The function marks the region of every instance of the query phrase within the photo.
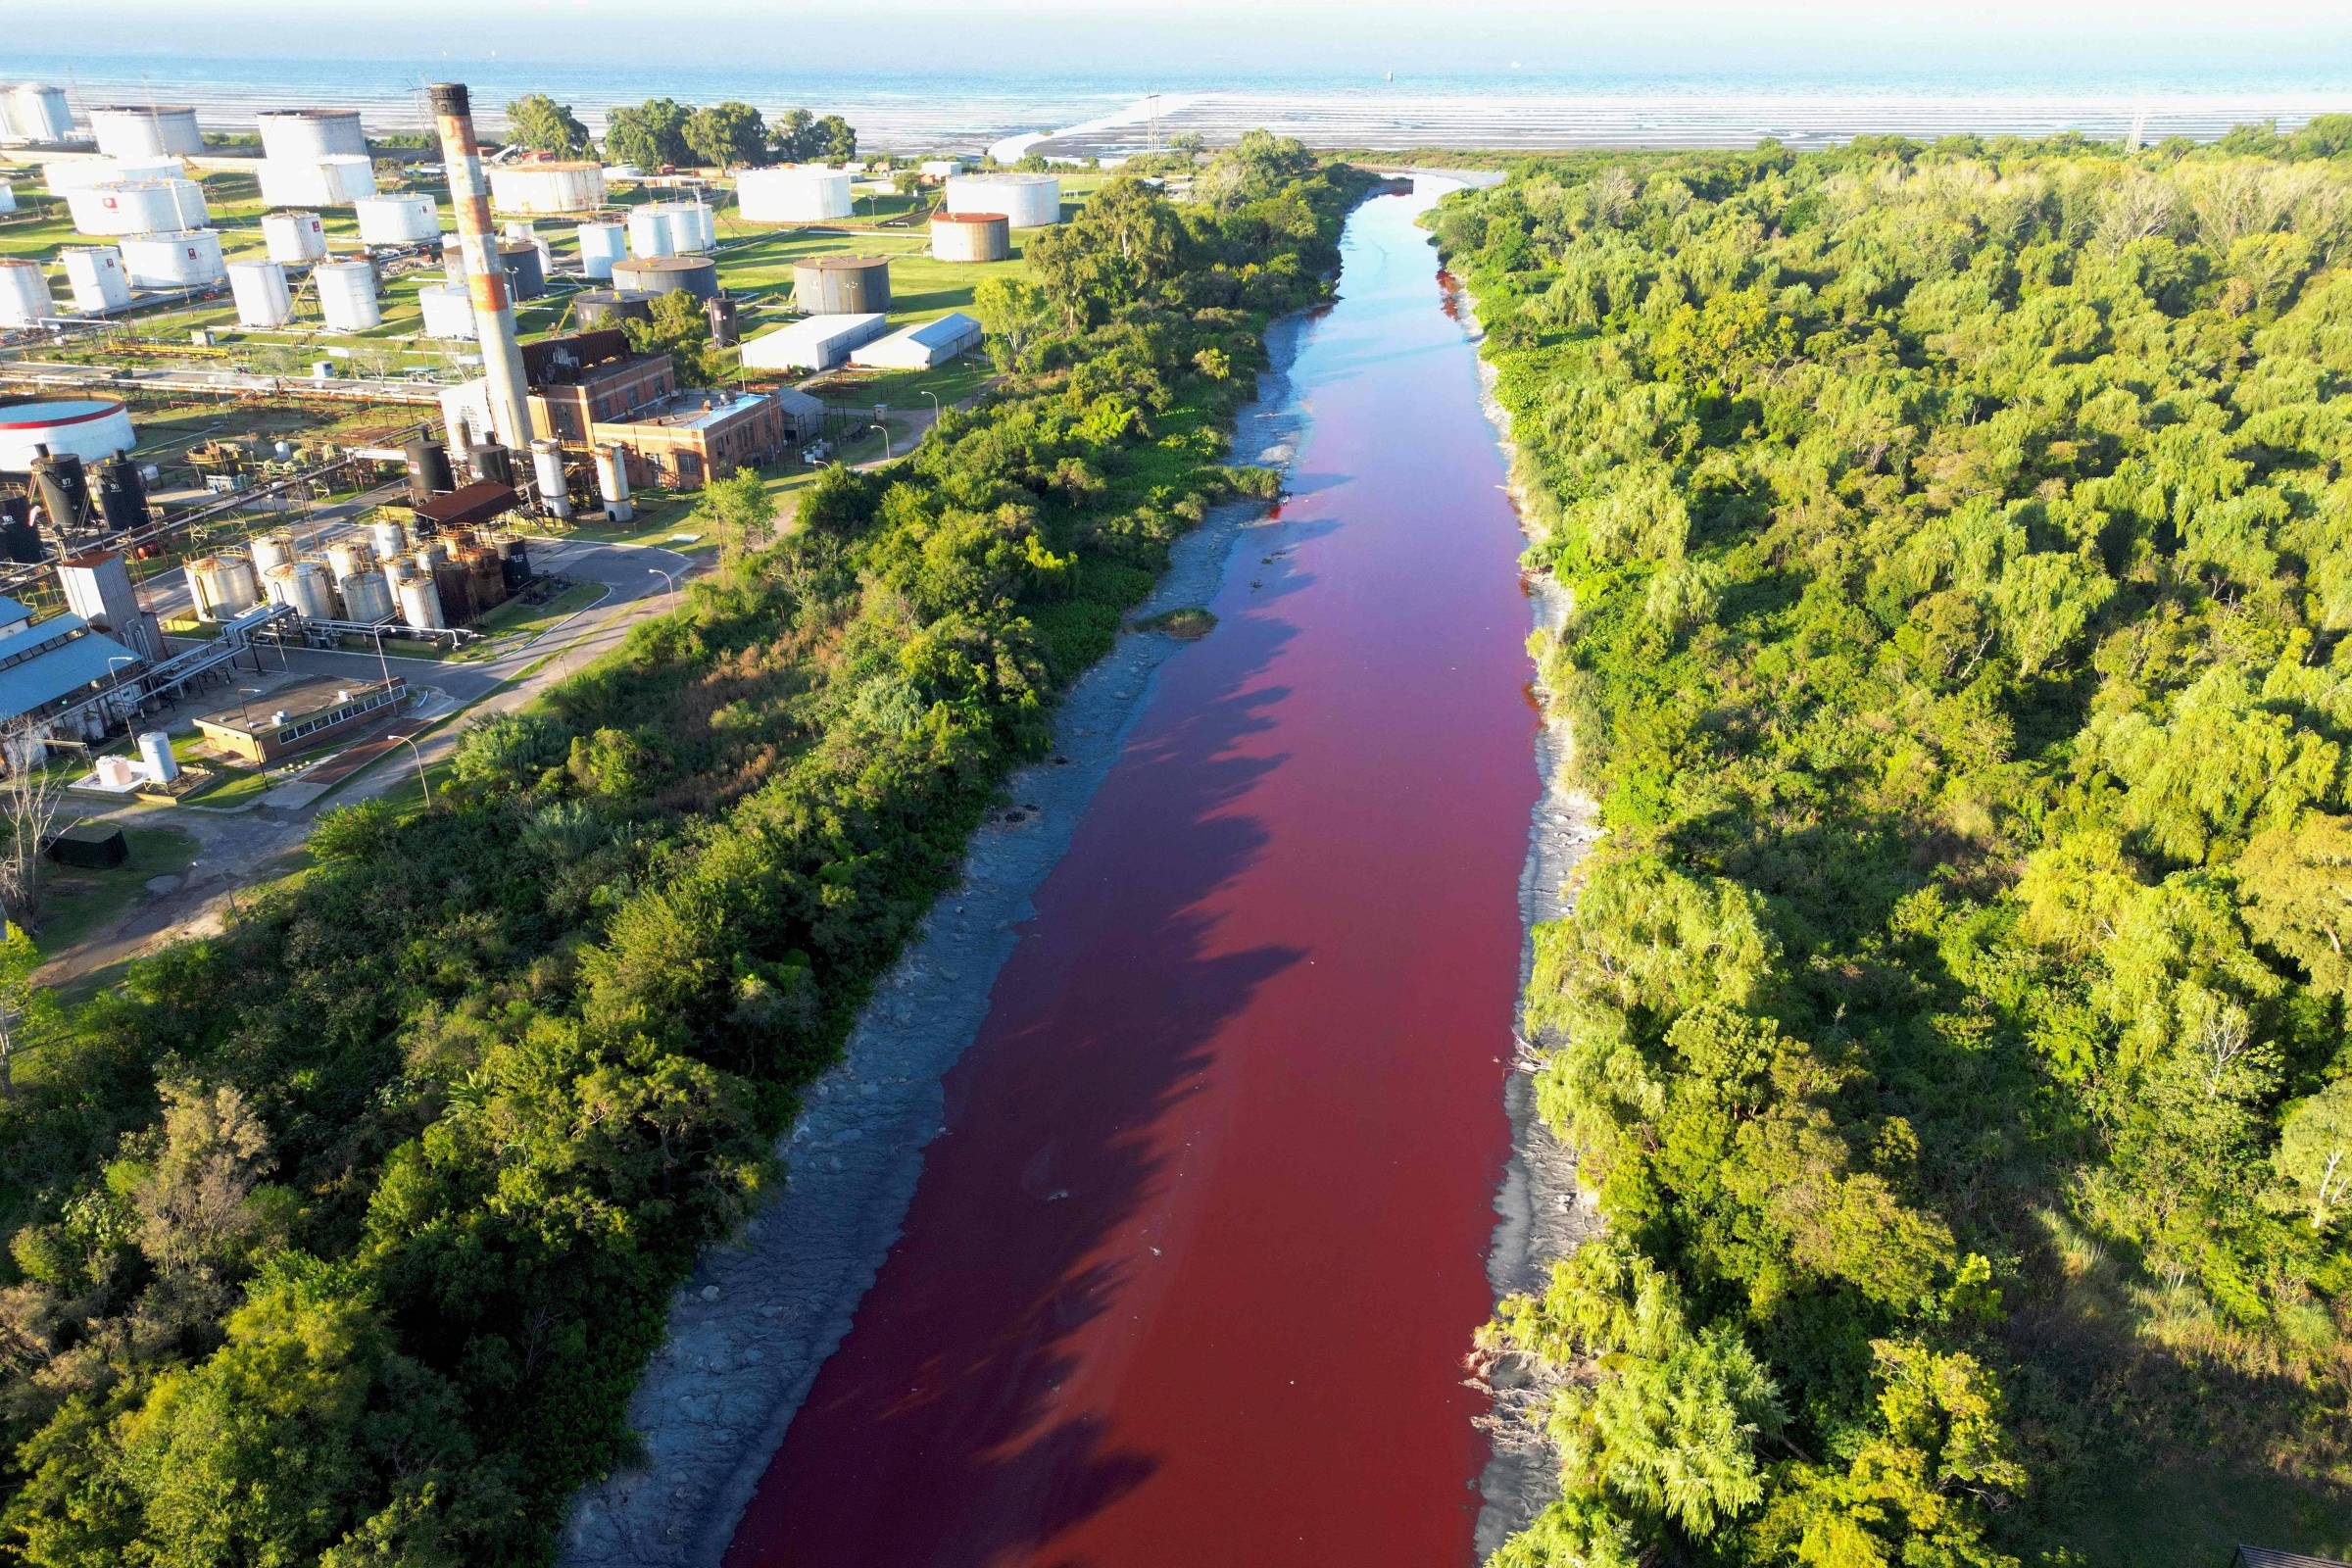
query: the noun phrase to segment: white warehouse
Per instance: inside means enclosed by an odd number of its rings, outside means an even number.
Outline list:
[[[856,349],[850,357],[853,366],[885,369],[927,369],[951,361],[980,344],[984,333],[980,321],[963,312],[951,312],[933,320],[911,325]]]
[[[741,347],[743,366],[747,368],[826,370],[842,363],[851,353],[884,334],[888,317],[879,313],[813,316],[744,341]]]

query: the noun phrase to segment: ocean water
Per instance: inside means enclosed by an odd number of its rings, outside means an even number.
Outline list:
[[[2330,53],[2236,65],[2018,62],[1906,66],[1815,64],[1714,71],[1517,70],[1507,61],[1482,72],[1378,72],[1290,64],[1240,68],[1202,64],[1089,71],[978,69],[959,72],[818,69],[758,62],[593,61],[457,53],[349,59],[13,51],[0,58],[0,74],[66,85],[75,109],[115,102],[194,104],[209,125],[239,129],[257,108],[280,106],[353,106],[377,129],[415,128],[427,122],[422,89],[430,80],[463,79],[472,87],[478,114],[495,125],[502,105],[530,91],[547,91],[598,127],[608,107],[661,95],[693,104],[739,97],[769,113],[795,106],[849,117],[870,150],[982,144],[1012,133],[1048,131],[1114,116],[1155,93],[1172,102],[1208,95],[1246,102],[1349,106],[1352,112],[1482,99],[1507,118],[1514,104],[1569,98],[1668,111],[1729,97],[1802,105],[1862,99],[2111,104],[2223,101],[2292,120],[2328,107],[2352,108],[2352,74]]]

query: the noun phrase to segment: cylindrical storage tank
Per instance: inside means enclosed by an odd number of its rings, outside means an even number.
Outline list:
[[[452,624],[463,625],[469,623],[481,608],[475,605],[471,596],[471,578],[463,562],[453,561],[436,567],[433,573],[433,581],[444,617]]]
[[[714,248],[717,242],[715,212],[710,203],[698,199],[690,204],[700,237],[699,249],[707,251]]]
[[[125,272],[133,286],[162,289],[192,288],[216,285],[226,279],[219,232],[212,229],[203,229],[125,236],[119,244]]]
[[[325,564],[315,559],[306,558],[285,562],[263,572],[265,590],[272,601],[290,606],[307,620],[329,620],[337,618],[330,578]]]
[[[504,571],[499,557],[490,549],[478,546],[463,552],[460,561],[467,577],[467,601],[477,615],[504,602],[507,596]]]
[[[282,326],[293,318],[292,300],[283,265],[271,260],[241,260],[227,264],[226,269],[240,326],[271,329]]]
[[[516,301],[526,301],[539,298],[545,291],[545,275],[542,258],[537,245],[529,240],[501,243],[498,248],[501,264],[508,276],[510,291]]]
[[[464,286],[445,284],[426,285],[418,291],[417,298],[422,314],[422,334],[429,338],[453,340],[471,340],[477,335],[470,295]]]
[[[193,107],[142,107],[111,106],[89,109],[87,118],[99,151],[109,157],[123,158],[183,157],[201,154],[205,146]]]
[[[354,203],[360,238],[367,245],[404,245],[431,239],[440,234],[435,205],[431,198],[417,193],[368,196]]]
[[[674,254],[671,229],[663,204],[655,203],[640,206],[631,210],[627,218],[628,247],[631,255],[640,259],[662,257]]]
[[[491,204],[496,211],[519,214],[563,214],[591,212],[605,204],[604,169],[593,162],[539,162],[487,170]]]
[[[317,182],[326,194],[319,199],[326,205],[335,206],[348,205],[376,194],[372,159],[367,156],[331,155],[316,161]]]
[[[616,443],[597,448],[594,455],[599,494],[609,520],[621,523],[632,520],[634,514],[625,460],[625,449]]]
[[[407,553],[409,545],[409,536],[407,528],[397,520],[380,516],[369,524],[369,540],[379,563],[394,563]]]
[[[447,564],[449,560],[449,552],[445,545],[437,541],[427,541],[416,550],[412,559],[412,565],[416,571],[429,576]]]
[[[18,205],[13,186],[9,181],[0,180],[0,214],[12,213],[17,210]]]
[[[460,236],[445,231],[440,237],[442,247],[442,262],[446,280],[462,286],[466,282],[466,265]]]
[[[1058,176],[1045,173],[1010,172],[960,174],[946,179],[944,208],[950,213],[1004,214],[1012,229],[1047,226],[1059,222],[1060,191]]]
[[[38,263],[20,259],[0,259],[0,326],[25,326],[56,315],[55,305],[46,275]]]
[[[744,220],[762,223],[814,222],[850,217],[855,207],[851,176],[844,172],[796,168],[745,171],[739,174],[736,188],[739,211]]]
[[[575,322],[582,327],[613,324],[626,319],[651,319],[651,302],[660,296],[638,290],[583,290],[572,296],[571,303]]]
[[[456,488],[455,477],[447,448],[440,442],[421,435],[411,437],[404,445],[404,459],[411,505],[419,505],[437,495],[447,494]],[[397,553],[398,547],[385,550],[379,541],[379,553],[388,556]],[[390,525],[398,532],[401,525],[395,522]]]
[[[184,568],[191,608],[195,616],[200,619],[219,619],[209,593],[209,582],[206,574],[215,564],[213,558],[206,557],[188,562]]]
[[[888,313],[890,298],[889,258],[829,255],[796,260],[793,269],[795,306],[810,315]]]
[[[716,266],[710,258],[703,256],[676,256],[622,260],[614,264],[612,277],[616,290],[636,290],[656,294],[684,290],[705,301],[716,297],[719,292]]]
[[[737,346],[740,337],[737,318],[736,303],[732,298],[723,296],[704,302],[705,314],[710,325],[711,344],[721,348]]]
[[[527,586],[533,575],[524,540],[518,536],[499,541],[495,548],[500,562],[506,597],[511,598]]]
[[[131,449],[136,440],[125,405],[113,399],[73,397],[35,398],[15,402],[0,402],[0,473],[28,473],[39,448],[46,448],[52,456],[91,465]],[[9,264],[0,263],[0,272],[5,272]]]
[[[203,226],[210,217],[201,189],[194,182],[182,179],[113,181],[67,192],[67,206],[76,231],[97,237],[174,231]]]
[[[514,451],[502,443],[486,442],[475,447],[468,456],[470,468],[477,479],[491,481],[511,486],[514,483]]]
[[[118,248],[112,246],[70,247],[60,253],[76,309],[86,314],[104,314],[129,305],[132,290]]]
[[[179,769],[168,732],[149,730],[138,735],[136,744],[142,760],[146,765],[150,781],[167,784],[178,776]]]
[[[350,110],[289,109],[263,111],[256,118],[264,158],[314,162],[333,155],[368,156],[369,152],[359,112]]]
[[[203,595],[216,618],[226,619],[254,607],[260,600],[259,582],[252,560],[242,553],[224,552],[196,564],[203,583]]]
[[[73,135],[73,120],[64,89],[45,84],[27,83],[9,89],[10,119],[15,134],[24,142],[45,145],[64,143]]]
[[[99,185],[186,178],[186,168],[178,158],[135,159],[94,158],[70,162],[52,162],[42,167],[42,175],[52,195],[64,196],[71,191]]]
[[[422,629],[439,629],[446,625],[431,573],[402,568],[393,570],[389,580],[395,602],[395,614],[402,624]]]
[[[343,578],[375,568],[375,554],[371,543],[366,537],[354,535],[338,539],[329,545],[326,552],[327,564],[338,583]]]
[[[298,264],[317,261],[327,253],[322,221],[317,213],[306,211],[281,211],[266,214],[261,220],[269,260],[282,264]]]
[[[376,297],[374,269],[370,263],[363,259],[322,262],[312,270],[322,318],[328,330],[348,332],[365,331],[380,325],[381,314]]]
[[[535,484],[543,510],[556,518],[565,518],[570,515],[561,444],[552,439],[542,438],[533,441],[531,451]]]
[[[941,213],[932,218],[929,228],[931,256],[942,263],[994,263],[1010,259],[1009,220],[1005,215],[991,213]]]
[[[294,558],[295,545],[292,535],[282,530],[254,537],[249,544],[250,558],[258,578],[265,578],[275,567],[289,564]]]
[[[371,624],[391,618],[395,612],[394,595],[381,571],[370,568],[338,578],[338,587],[343,606],[345,619]]]
[[[627,254],[627,224],[618,221],[600,220],[578,224],[576,232],[582,270],[588,278],[610,278],[613,262]]]

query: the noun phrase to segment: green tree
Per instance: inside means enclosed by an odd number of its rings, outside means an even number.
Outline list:
[[[605,145],[608,158],[649,171],[687,163],[692,155],[685,133],[690,112],[676,101],[660,97],[635,106],[615,107],[608,116]]]
[[[732,379],[724,366],[723,353],[712,346],[710,321],[701,301],[685,290],[672,290],[654,300],[649,319],[629,319],[624,326],[633,348],[642,353],[661,353],[672,356],[681,385],[713,387]]]
[[[768,544],[774,528],[776,507],[761,473],[747,467],[725,477],[712,479],[707,483],[693,516],[717,535],[723,560],[732,561],[748,550]]]
[[[2308,1205],[2312,1229],[2327,1230],[2352,1202],[2352,1079],[2340,1079],[2325,1089],[2294,1103],[2283,1117],[2277,1162],[2279,1174],[2300,1190]]]
[[[587,128],[568,106],[557,102],[545,94],[534,92],[509,103],[506,108],[510,138],[526,148],[571,159],[586,154],[592,142]]]
[[[748,104],[733,100],[695,109],[685,123],[682,134],[689,149],[703,164],[720,169],[764,165],[769,160],[766,130],[757,111]]]

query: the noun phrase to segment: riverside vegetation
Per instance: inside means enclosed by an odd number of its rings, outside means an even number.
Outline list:
[[[1573,590],[1572,619],[1538,655],[1605,828],[1571,919],[1539,930],[1528,1015],[1541,1038],[1540,1113],[1579,1153],[1608,1229],[1497,1313],[1480,1348],[1520,1417],[1557,1448],[1564,1494],[1497,1556],[1508,1567],[1652,1563],[2002,1568],[2015,1563],[2222,1562],[2236,1539],[2337,1553],[2352,1544],[2352,118],[2284,137],[2258,127],[2212,147],[1871,139],[1838,151],[1541,159],[1438,210],[1440,244],[1477,293],[1544,566]]]
[[[0,1103],[0,1217],[11,1240],[0,1300],[1,1559],[37,1565],[472,1565],[543,1561],[574,1489],[631,1455],[622,1409],[685,1270],[782,1176],[769,1155],[803,1087],[832,1060],[867,993],[955,868],[1009,769],[1045,744],[1054,695],[1105,650],[1177,538],[1222,496],[1271,494],[1272,473],[1222,466],[1227,422],[1250,393],[1268,319],[1325,294],[1345,212],[1370,181],[1262,134],[1216,158],[1186,206],[1115,179],[1068,225],[1033,240],[1027,276],[983,290],[1004,387],[977,411],[951,411],[905,464],[875,474],[833,469],[804,493],[794,532],[764,549],[748,540],[669,613],[526,712],[475,724],[428,809],[355,806],[320,819],[309,873],[255,900],[221,936],[170,948],[77,1012],[33,999],[16,1024],[14,1096]]]

